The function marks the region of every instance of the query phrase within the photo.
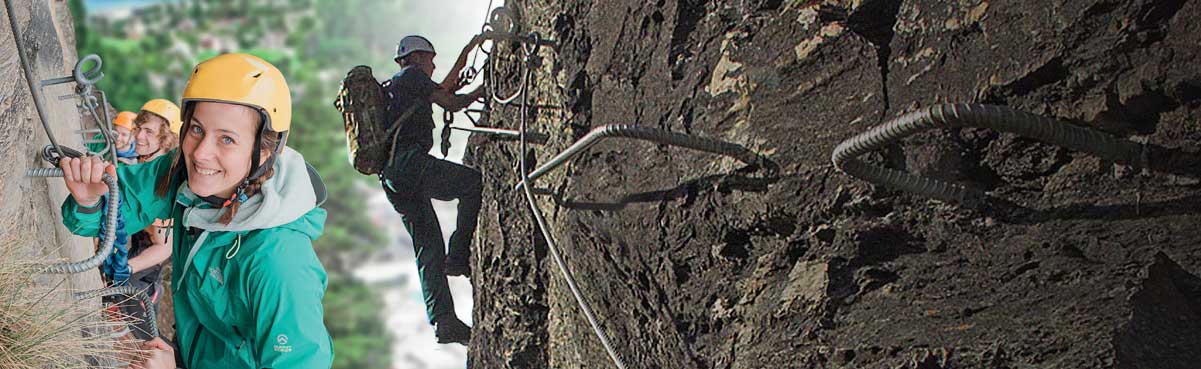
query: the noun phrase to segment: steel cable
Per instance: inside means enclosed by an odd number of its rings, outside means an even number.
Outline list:
[[[612,137],[627,138],[648,141],[666,145],[686,148],[731,157],[744,163],[751,164],[758,164],[764,161],[761,156],[741,145],[709,138],[697,137],[686,134],[630,124],[611,124],[601,126],[592,130],[582,138],[531,173],[529,179],[534,180],[564,164],[573,157],[604,139]],[[516,186],[523,187],[524,181]]]
[[[22,70],[34,101],[35,109],[39,119],[51,143],[55,150],[61,153],[59,146],[49,126],[47,115],[45,111],[43,97],[41,96],[40,89],[35,85],[33,72],[30,64],[22,46],[20,40],[22,34],[19,30],[18,22],[12,4],[12,0],[6,0],[4,1],[9,19],[10,26],[13,33],[14,41]]]
[[[108,189],[108,194],[106,198],[106,210],[104,222],[104,233],[101,238],[100,248],[95,255],[82,261],[50,264],[46,268],[45,273],[56,274],[72,274],[79,273],[96,268],[112,253],[116,234],[117,218],[119,211],[119,186],[115,176],[105,173],[102,178]],[[63,170],[59,168],[36,168],[26,171],[26,177],[64,177]]]
[[[945,201],[960,203],[971,206],[981,206],[987,202],[988,196],[984,192],[953,183],[922,177],[901,171],[871,165],[861,161],[858,157],[908,136],[928,129],[966,127],[986,128],[1016,134],[1021,136],[1083,152],[1116,162],[1145,169],[1148,165],[1147,154],[1144,145],[1120,138],[1092,129],[1000,106],[972,104],[945,104],[930,107],[898,117],[840,143],[833,152],[831,159],[837,168],[854,177],[908,192]]]
[[[567,267],[550,232],[550,229],[537,205],[534,195],[529,186],[525,186],[523,193],[538,225],[540,231],[556,264],[568,285],[569,289],[591,327],[614,364],[619,369],[626,369],[624,362],[611,344],[607,336],[600,326],[591,307],[584,298],[575,280],[574,276]],[[521,175],[524,183],[529,180],[525,156],[528,149],[527,130],[528,92],[527,90],[532,67],[527,66],[523,76],[521,96],[523,97],[520,107],[520,125],[519,123],[521,157],[519,158]],[[530,55],[528,53],[525,59],[529,60]]]
[[[159,331],[157,325],[157,309],[151,297],[147,295],[146,291],[130,285],[124,285],[80,292],[74,294],[75,300],[83,300],[93,298],[117,295],[123,295],[132,296],[145,306],[148,316],[142,317],[148,324],[151,331],[147,332],[153,337],[159,336]]]

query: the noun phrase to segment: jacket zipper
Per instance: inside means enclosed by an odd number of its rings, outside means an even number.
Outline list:
[[[236,350],[240,351],[246,342],[246,340],[240,331],[236,326],[232,326],[235,333],[240,339],[240,343],[236,346]]]

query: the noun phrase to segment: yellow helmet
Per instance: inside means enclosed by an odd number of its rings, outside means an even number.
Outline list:
[[[291,102],[289,89],[282,73],[271,64],[255,56],[241,53],[227,53],[209,59],[196,65],[184,90],[182,101],[185,106],[193,102],[208,101],[234,103],[256,108],[262,112],[266,119],[264,129],[282,133],[286,132],[290,129]]]
[[[119,112],[113,121],[113,125],[118,127],[122,127],[132,131],[135,129],[134,124],[134,119],[136,118],[136,114],[132,112],[127,111]]]
[[[178,135],[182,126],[181,115],[179,107],[170,101],[163,99],[154,99],[147,102],[142,106],[141,110],[152,113],[161,117],[168,122],[170,131]]]

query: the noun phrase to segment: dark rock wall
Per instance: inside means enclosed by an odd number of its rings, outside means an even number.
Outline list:
[[[1201,304],[1196,283],[1201,267],[1201,186],[1196,178],[1133,170],[1068,150],[986,130],[967,129],[925,133],[869,156],[875,163],[986,189],[1035,211],[971,210],[871,186],[834,170],[828,162],[832,149],[842,140],[904,112],[944,102],[988,102],[1067,120],[1142,142],[1196,152],[1201,134],[1201,2],[1181,0],[928,1],[924,0],[794,1],[597,1],[557,0],[508,3],[524,28],[560,42],[558,49],[542,49],[535,77],[531,126],[553,138],[528,154],[533,166],[550,158],[593,127],[610,123],[633,123],[739,142],[769,156],[781,168],[776,175],[747,169],[733,160],[642,142],[614,140],[601,143],[537,183],[556,195],[538,197],[557,241],[615,345],[632,368],[964,368],[1191,368],[1201,361]],[[485,173],[486,204],[475,249],[476,327],[471,349],[473,366],[492,368],[575,368],[612,367],[550,258],[521,195],[516,190],[517,145],[474,138],[470,161]],[[505,43],[494,57],[504,58],[502,90],[512,91],[518,80],[515,45]],[[518,109],[497,106],[494,125],[516,127]]]

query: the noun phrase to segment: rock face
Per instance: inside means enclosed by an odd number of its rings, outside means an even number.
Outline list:
[[[41,80],[69,75],[76,61],[73,24],[65,1],[12,0],[15,14],[5,14],[0,19],[0,72],[0,157],[6,158],[0,161],[0,242],[8,246],[15,245],[24,253],[40,259],[60,259],[81,260],[93,254],[92,240],[71,235],[62,225],[59,207],[67,192],[60,179],[25,178],[26,169],[46,166],[40,158],[41,149],[49,142],[38,118],[30,91],[21,68],[14,36],[9,21],[16,20],[22,34],[17,36],[30,59],[35,79]],[[81,127],[79,114],[72,100],[60,101],[57,96],[72,94],[73,83],[46,87],[44,95],[51,128],[60,144],[78,149],[82,148],[79,135],[73,132]],[[67,278],[62,298],[69,298],[67,291],[102,288],[98,273],[83,273]],[[62,276],[44,276],[40,280],[54,285]]]
[[[609,1],[552,0],[507,3],[523,28],[559,42],[558,48],[540,50],[534,81],[531,127],[552,137],[526,154],[533,165],[548,159],[595,126],[611,123],[632,123],[739,142],[769,156],[781,168],[774,176],[719,157],[636,141],[609,140],[536,183],[556,195],[538,197],[554,236],[605,329],[630,368],[1193,368],[1201,359],[1199,274],[1201,265],[1201,189],[1196,178],[1135,171],[1068,150],[986,130],[967,129],[924,133],[868,158],[891,167],[968,184],[1036,210],[1020,217],[998,210],[973,211],[872,186],[835,171],[828,162],[832,149],[842,140],[907,111],[944,102],[972,102],[1004,105],[1093,127],[1132,139],[1196,153],[1201,129],[1201,1],[1065,0],[1030,2],[985,0]],[[486,174],[486,204],[475,249],[475,333],[471,348],[473,366],[490,368],[612,368],[553,263],[516,184],[517,145],[474,138],[470,161]],[[516,46],[505,42],[499,47],[506,92],[518,82]],[[494,125],[517,127],[518,109],[497,106]]]
[[[951,101],[1001,104],[1090,126],[1124,137],[1196,153],[1201,129],[1201,2],[1184,0],[1058,0],[1034,2],[970,0],[712,1],[546,0],[509,3],[521,25],[559,43],[540,51],[534,80],[531,128],[551,135],[549,143],[523,155],[512,143],[474,139],[472,162],[486,174],[487,200],[475,249],[476,328],[471,350],[475,368],[587,368],[611,366],[550,258],[521,194],[513,189],[519,157],[535,166],[600,124],[633,123],[741,143],[770,157],[780,168],[774,173],[744,167],[732,160],[643,142],[610,139],[537,182],[555,195],[538,198],[553,234],[604,328],[629,367],[646,368],[1194,368],[1201,357],[1201,185],[1195,177],[1142,173],[1063,149],[989,131],[965,129],[922,134],[869,158],[884,165],[980,187],[1036,211],[1019,216],[999,210],[970,210],[875,187],[834,171],[827,158],[837,142],[915,108]],[[41,166],[36,152],[48,142],[37,120],[8,23],[15,18],[39,79],[67,75],[76,58],[64,2],[13,0],[17,12],[0,20],[0,128],[0,242],[13,242],[31,255],[83,259],[93,246],[62,229],[56,209],[66,194],[59,181],[23,178],[25,169]],[[78,148],[78,113],[70,103],[57,100],[70,85],[46,88],[51,127],[62,142]],[[503,59],[504,91],[514,91],[518,78],[516,47],[505,42],[494,56]],[[515,127],[519,116],[516,108],[497,106],[495,125]],[[70,278],[69,289],[99,288],[97,276],[88,273]]]

